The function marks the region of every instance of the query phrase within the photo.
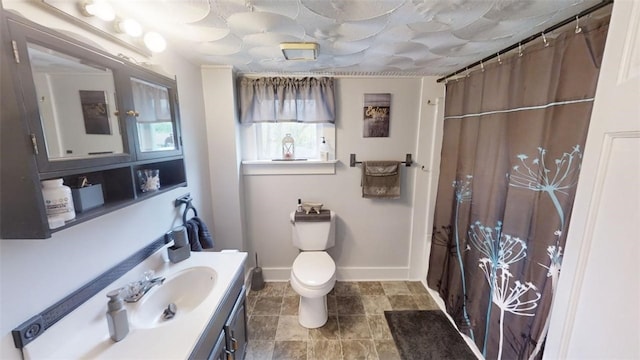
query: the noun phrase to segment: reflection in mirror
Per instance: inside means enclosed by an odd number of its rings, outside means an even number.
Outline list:
[[[136,78],[132,78],[132,85],[134,104],[136,111],[137,130],[140,150],[142,152],[170,150],[176,150],[176,138],[171,113],[169,93],[166,87],[144,81]]]
[[[123,140],[117,114],[114,79],[111,70],[30,42],[28,49],[42,126],[49,160],[65,160],[123,153]]]

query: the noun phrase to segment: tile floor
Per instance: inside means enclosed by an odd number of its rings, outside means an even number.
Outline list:
[[[249,342],[246,360],[280,360],[291,359],[314,360],[319,359],[336,360],[343,359],[392,360],[400,358],[384,316],[384,310],[429,310],[439,308],[420,282],[388,281],[376,282],[337,282],[333,290],[327,297],[329,316],[328,322],[322,327],[317,329],[307,329],[300,326],[297,319],[298,307],[298,296],[287,282],[267,282],[263,290],[250,292],[247,298]]]

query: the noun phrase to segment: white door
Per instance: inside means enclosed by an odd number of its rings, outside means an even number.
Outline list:
[[[544,359],[640,359],[640,80],[640,1],[616,0],[607,39],[581,171],[558,289],[555,297],[550,329]]]

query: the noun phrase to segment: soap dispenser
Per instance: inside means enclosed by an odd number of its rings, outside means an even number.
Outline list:
[[[121,294],[122,289],[116,289],[106,294],[109,298],[107,314],[106,313],[110,337],[116,342],[121,340],[129,333],[129,326],[127,314]]]
[[[322,141],[319,148],[320,156],[320,160],[323,161],[328,161],[329,159],[329,153],[330,149],[327,143],[326,142],[325,137],[322,137]]]

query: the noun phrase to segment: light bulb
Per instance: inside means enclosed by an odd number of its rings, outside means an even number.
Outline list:
[[[126,18],[128,19],[121,20],[115,23],[116,30],[120,32],[124,33],[132,37],[138,37],[142,35],[143,30],[141,25],[135,20],[130,18]]]
[[[88,1],[83,4],[82,8],[86,14],[85,15],[91,16],[95,16],[105,21],[111,21],[115,19],[115,12],[112,6],[108,2],[101,0],[96,0],[94,1]]]
[[[164,51],[166,48],[167,43],[163,36],[156,32],[147,32],[144,36],[144,42],[146,46],[150,51],[158,53]]]

